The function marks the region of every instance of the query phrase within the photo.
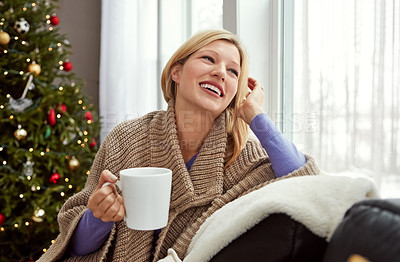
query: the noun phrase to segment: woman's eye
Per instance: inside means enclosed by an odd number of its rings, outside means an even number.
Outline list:
[[[202,58],[211,62],[214,63],[214,59],[212,57],[208,56],[203,56]]]
[[[238,76],[238,71],[237,71],[234,69],[229,69],[228,71],[232,72],[235,76]]]

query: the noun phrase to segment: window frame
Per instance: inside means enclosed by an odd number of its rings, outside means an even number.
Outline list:
[[[274,0],[224,0],[223,5],[223,25],[225,29],[237,34],[242,41],[249,54],[250,60],[250,75],[260,81],[264,86],[264,93],[265,101],[263,107],[265,111],[278,126],[282,128],[283,123],[280,119],[283,105],[282,100],[282,74],[283,70],[282,65],[283,53],[282,40],[282,0],[278,1]]]
[[[281,86],[280,90],[281,94],[281,113],[282,111],[281,118],[282,124],[280,127],[285,136],[292,140],[293,140],[294,124],[294,87],[294,14],[294,0],[282,0],[282,16],[281,20],[282,28],[281,33],[282,43],[281,47],[282,49],[281,68],[282,72],[281,77]]]

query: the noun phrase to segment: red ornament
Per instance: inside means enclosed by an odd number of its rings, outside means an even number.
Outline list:
[[[63,112],[67,112],[67,108],[66,105],[62,104],[60,104],[56,106],[57,109]]]
[[[3,225],[6,219],[5,215],[1,213],[0,214],[0,226]]]
[[[61,177],[58,173],[54,173],[54,175],[53,173],[49,180],[50,182],[55,184],[58,183]]]
[[[51,16],[50,19],[50,23],[55,26],[59,24],[59,17],[57,16]]]
[[[54,108],[52,108],[49,113],[48,116],[48,123],[51,125],[49,126],[54,126],[56,123],[56,119],[55,112]]]
[[[70,62],[64,62],[63,65],[63,70],[66,71],[71,71],[73,67],[72,63]]]
[[[92,121],[93,120],[93,116],[91,112],[89,111],[88,110],[85,114],[85,116],[84,116],[86,120],[91,120]]]
[[[92,141],[89,145],[90,148],[94,148],[96,146],[96,142],[94,138],[92,138]]]

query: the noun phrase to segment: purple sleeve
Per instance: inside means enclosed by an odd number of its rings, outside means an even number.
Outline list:
[[[106,240],[115,222],[104,222],[100,219],[95,217],[89,208],[84,214],[80,220],[73,234],[70,245],[70,256],[81,256],[86,255],[96,250],[102,246]]]
[[[278,130],[273,122],[266,113],[262,113],[253,118],[250,124],[251,129],[257,137],[266,151],[270,159],[273,168],[277,177],[281,177],[290,173],[303,166],[306,162],[305,156],[300,152],[297,149],[295,145],[284,137],[282,133]]]

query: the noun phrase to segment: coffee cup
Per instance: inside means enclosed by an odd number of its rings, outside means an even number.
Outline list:
[[[135,230],[153,230],[162,228],[167,225],[168,219],[171,190],[172,176],[172,171],[166,168],[150,167],[139,167],[126,169],[120,171],[120,179],[115,183],[121,191],[125,208],[125,222],[128,227]],[[111,183],[105,183],[103,186],[109,185]]]

